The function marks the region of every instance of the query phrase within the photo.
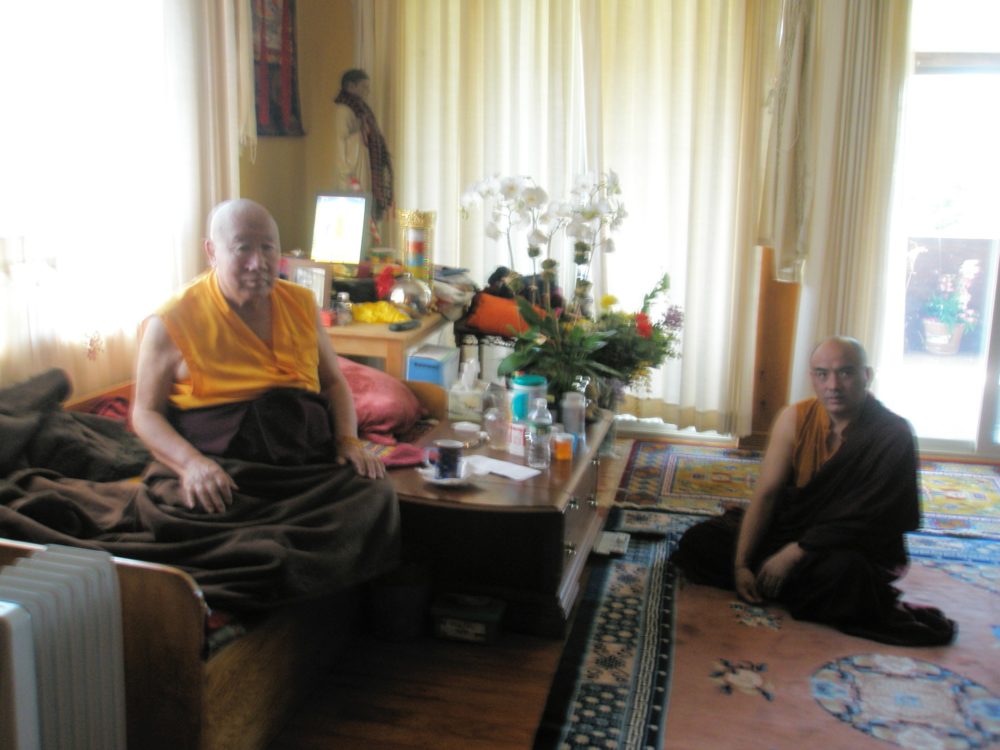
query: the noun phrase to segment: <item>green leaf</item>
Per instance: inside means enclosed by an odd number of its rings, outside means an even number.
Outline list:
[[[517,308],[521,316],[530,327],[538,326],[542,319],[529,300],[524,297],[519,295],[516,299]]]
[[[670,278],[668,272],[664,274],[651,291],[644,296],[642,305],[640,311],[648,314],[649,308],[658,296],[669,291],[670,283]]]
[[[507,375],[517,371],[526,369],[534,362],[535,357],[532,351],[529,350],[525,351],[517,351],[507,356],[499,363],[497,373],[503,375]]]

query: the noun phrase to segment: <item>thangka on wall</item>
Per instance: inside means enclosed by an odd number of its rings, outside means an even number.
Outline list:
[[[305,134],[302,127],[297,75],[297,58],[295,24],[295,0],[253,0],[253,37],[257,130],[258,136],[299,136]]]

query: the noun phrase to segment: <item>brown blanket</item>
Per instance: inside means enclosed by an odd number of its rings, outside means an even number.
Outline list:
[[[278,466],[227,459],[219,460],[239,485],[232,508],[220,515],[191,512],[172,504],[178,490],[178,478],[151,459],[139,440],[115,420],[63,411],[59,404],[69,391],[67,382],[50,372],[12,389],[0,390],[0,536],[31,542],[68,544],[103,549],[115,555],[173,565],[193,575],[211,606],[236,611],[256,610],[333,592],[375,576],[394,563],[398,552],[399,516],[391,483],[360,478],[351,468],[330,464]]]

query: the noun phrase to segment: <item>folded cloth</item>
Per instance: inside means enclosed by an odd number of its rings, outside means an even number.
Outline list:
[[[380,453],[379,456],[385,466],[389,468],[397,468],[415,466],[423,464],[424,456],[424,450],[415,445],[407,443],[398,443],[389,450]]]

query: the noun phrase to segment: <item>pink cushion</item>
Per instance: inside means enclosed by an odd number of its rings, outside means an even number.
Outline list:
[[[409,388],[399,380],[381,371],[338,355],[338,364],[347,381],[353,396],[357,415],[359,436],[380,443],[391,444],[396,442],[396,436],[411,430],[422,416],[423,410],[417,398]]]

